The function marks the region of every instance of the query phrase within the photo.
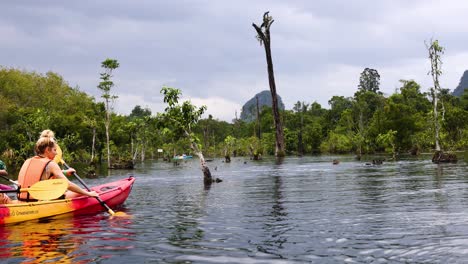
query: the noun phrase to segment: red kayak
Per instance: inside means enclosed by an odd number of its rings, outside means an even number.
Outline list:
[[[79,196],[72,198],[44,201],[30,202],[23,202],[8,204],[0,204],[0,225],[19,222],[46,217],[73,212],[74,213],[87,213],[105,210],[96,198],[85,196]],[[123,204],[130,194],[135,179],[134,177],[130,177],[124,179],[97,186],[90,188],[100,194],[99,195],[100,199],[104,201],[108,206],[112,208]]]

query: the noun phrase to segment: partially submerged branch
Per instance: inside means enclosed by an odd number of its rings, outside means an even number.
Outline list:
[[[213,180],[211,173],[207,165],[202,152],[198,146],[198,140],[192,131],[192,127],[196,125],[206,109],[206,105],[198,108],[189,101],[184,101],[180,106],[179,102],[179,98],[182,92],[178,89],[167,87],[163,87],[160,92],[164,94],[164,102],[168,104],[168,107],[166,107],[165,112],[162,116],[170,122],[166,122],[172,129],[182,131],[184,136],[189,139],[191,148],[199,158],[201,167],[204,177],[204,185],[222,181],[218,179]]]

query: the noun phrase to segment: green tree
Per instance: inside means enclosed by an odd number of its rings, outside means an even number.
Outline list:
[[[230,162],[231,160],[231,154],[236,144],[237,140],[236,138],[229,135],[224,140],[224,154],[225,162]]]
[[[467,111],[468,111],[468,89],[465,89],[460,99],[460,103],[462,108]]]
[[[86,160],[90,157],[87,152],[88,144],[92,139],[92,133],[86,122],[86,118],[102,121],[98,117],[97,105],[92,97],[80,91],[78,87],[72,89],[58,73],[49,72],[42,74],[14,69],[5,69],[0,67],[0,139],[0,153],[7,152],[13,172],[16,165],[20,165],[25,159],[34,154],[34,145],[40,132],[45,129],[52,129],[61,143],[61,147],[65,150],[64,155],[66,160]]]
[[[304,126],[304,116],[308,109],[309,105],[304,102],[299,102],[299,101],[294,105],[293,109],[299,116],[300,121],[299,124],[299,129],[297,139],[298,139],[297,143],[297,147],[298,155],[300,156],[304,155],[304,144],[303,140]]]
[[[337,123],[335,128],[328,133],[325,140],[321,142],[320,147],[321,152],[338,153],[348,153],[355,149],[353,146],[353,141],[355,133],[355,121],[353,115],[353,109],[346,109],[342,111],[341,116]]]
[[[431,41],[430,40],[430,44],[425,43],[427,48],[431,65],[431,69],[429,73],[432,77],[434,86],[431,90],[431,94],[433,102],[433,111],[435,139],[435,151],[440,151],[441,150],[439,141],[440,139],[439,135],[440,131],[440,125],[438,105],[439,100],[438,95],[441,90],[439,81],[439,77],[442,73],[441,67],[442,65],[441,55],[444,53],[444,47],[440,46],[437,40]]]
[[[148,138],[151,138],[151,132],[157,133],[156,124],[151,115],[151,110],[148,108],[143,109],[141,106],[137,105],[132,110],[128,120],[127,127],[130,135],[132,159],[134,162],[139,154],[141,161],[145,161],[146,149],[151,148],[151,144]]]
[[[351,152],[353,148],[351,139],[349,136],[333,131],[331,131],[328,135],[327,141],[323,141],[320,147],[322,152],[337,153],[347,153]]]
[[[105,104],[106,116],[105,120],[106,138],[107,152],[108,168],[111,168],[111,161],[110,142],[110,138],[109,131],[111,119],[112,105],[113,101],[118,97],[115,95],[111,95],[111,90],[114,86],[114,82],[111,80],[113,71],[119,67],[119,64],[117,60],[108,58],[101,63],[101,67],[104,68],[104,72],[100,74],[101,81],[97,87],[102,91],[102,98],[104,98]]]
[[[211,173],[206,163],[202,152],[199,146],[199,139],[195,135],[193,131],[194,126],[197,124],[203,114],[206,110],[206,106],[196,107],[189,101],[185,101],[179,105],[179,99],[182,93],[179,89],[164,86],[161,90],[161,92],[164,96],[164,102],[168,105],[165,109],[165,112],[161,116],[162,118],[167,120],[177,129],[183,132],[184,136],[190,140],[190,146],[194,152],[199,158],[204,178],[205,185],[210,185],[213,181]]]
[[[379,92],[379,84],[380,76],[376,70],[367,68],[361,74],[360,82],[358,86],[358,91],[355,93],[353,103],[354,129],[353,142],[356,148],[358,158],[360,158],[363,153],[371,151],[375,148],[375,138],[382,130],[382,110],[385,100],[381,92]]]
[[[406,151],[410,150],[413,154],[417,154],[426,143],[422,141],[423,137],[416,138],[413,136],[419,133],[423,133],[426,128],[425,117],[430,108],[430,104],[425,95],[420,92],[420,85],[412,80],[401,80],[402,86],[400,89],[400,93],[397,92],[393,94],[387,99],[384,107],[383,114],[385,117],[382,124],[382,131],[396,131],[395,138],[396,151]],[[379,132],[379,134],[384,134],[384,132]]]
[[[333,96],[328,102],[330,109],[331,110],[327,111],[324,124],[324,128],[328,131],[330,131],[334,130],[340,119],[343,112],[347,109],[351,109],[353,105],[352,100],[352,98],[346,98],[343,96]]]
[[[454,149],[457,146],[462,147],[463,143],[462,142],[464,137],[464,133],[468,132],[468,111],[458,107],[452,105],[448,105],[446,111],[444,122],[442,123],[442,127],[447,133],[447,140]]]
[[[149,108],[145,108],[143,109],[140,105],[136,105],[132,110],[129,116],[130,118],[135,117],[144,117],[151,116],[151,110]]]
[[[386,148],[390,148],[390,151],[394,160],[396,159],[396,142],[395,144],[396,135],[397,131],[391,130],[390,130],[386,132],[388,133],[380,134],[379,134],[377,138],[377,142],[382,145]]]
[[[365,68],[363,72],[361,73],[358,88],[361,91],[369,91],[374,93],[378,93],[379,92],[380,84],[380,76],[377,70],[368,68]]]
[[[235,133],[233,124],[213,118],[213,116],[209,115],[208,118],[199,120],[198,125],[193,129],[198,137],[203,139],[203,152],[207,155],[213,156],[218,154],[224,156],[223,149],[224,151],[224,146],[220,146],[223,144],[225,138],[230,135],[233,136]]]
[[[324,137],[323,132],[322,119],[313,119],[312,121],[307,123],[304,130],[305,131],[304,136],[304,142],[306,146],[306,151],[310,153],[314,153],[316,154],[321,152],[321,147],[320,147],[323,141]]]

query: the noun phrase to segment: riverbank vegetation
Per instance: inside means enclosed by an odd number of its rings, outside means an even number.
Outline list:
[[[108,122],[106,105],[75,87],[71,87],[59,74],[50,72],[43,74],[8,68],[0,68],[0,158],[15,168],[33,154],[33,146],[42,130],[49,129],[55,131],[66,160],[96,164],[106,160],[108,156],[113,160],[130,160],[135,162],[140,160],[171,157],[176,154],[191,153],[191,141],[159,115],[136,104],[130,115],[121,115],[111,111]],[[391,95],[381,94],[379,87],[380,77],[376,69],[367,69],[363,71],[354,96],[348,97],[337,95],[330,98],[328,109],[316,102],[298,101],[293,109],[281,111],[281,116],[284,126],[286,155],[329,153],[354,153],[358,156],[371,153],[384,152],[396,158],[402,153],[417,154],[423,152],[431,152],[435,149],[433,104],[431,95],[435,90],[423,88],[413,80],[402,80],[399,88]],[[264,155],[275,155],[275,132],[271,107],[260,108],[258,118],[251,123],[236,119],[231,122],[221,121],[212,116],[199,120],[191,129],[197,145],[206,158],[218,157],[247,156],[257,159]],[[466,150],[468,146],[468,91],[460,97],[452,96],[447,88],[437,91],[439,104],[444,106],[444,116],[440,117],[439,142],[441,148],[449,151]],[[109,124],[109,155],[106,146],[106,124]],[[157,149],[163,149],[162,155]]]

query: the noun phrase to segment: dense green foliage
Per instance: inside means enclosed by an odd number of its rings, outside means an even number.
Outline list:
[[[282,111],[285,135],[286,150],[289,155],[322,153],[352,153],[361,154],[383,152],[396,156],[400,153],[431,151],[435,146],[431,94],[422,92],[420,85],[411,80],[403,80],[399,89],[387,97],[379,92],[378,85],[363,89],[357,88],[353,97],[333,96],[329,101],[330,110],[315,102],[298,102],[294,109]],[[76,88],[71,88],[59,74],[51,73],[41,74],[0,67],[0,158],[14,167],[33,154],[33,146],[43,129],[54,130],[68,162],[91,162],[93,153],[93,137],[95,141],[95,161],[99,162],[107,158],[105,129],[106,111],[104,103],[96,102],[94,98]],[[181,130],[175,128],[171,122],[154,113],[137,105],[129,116],[112,113],[109,130],[112,159],[129,158],[140,160],[158,157],[157,149],[163,149],[163,156],[170,157],[175,154],[191,154],[190,142]],[[194,138],[206,157],[224,157],[227,153],[231,156],[246,156],[275,155],[275,133],[271,108],[263,107],[260,112],[260,122],[245,122],[238,119],[230,123],[218,120],[210,116],[197,122],[188,122]],[[440,142],[443,150],[467,149],[468,143],[468,91],[461,97],[455,97],[442,88],[438,100],[444,104],[445,114],[440,126]],[[187,115],[188,121],[197,119]],[[194,107],[189,104],[181,107]]]

